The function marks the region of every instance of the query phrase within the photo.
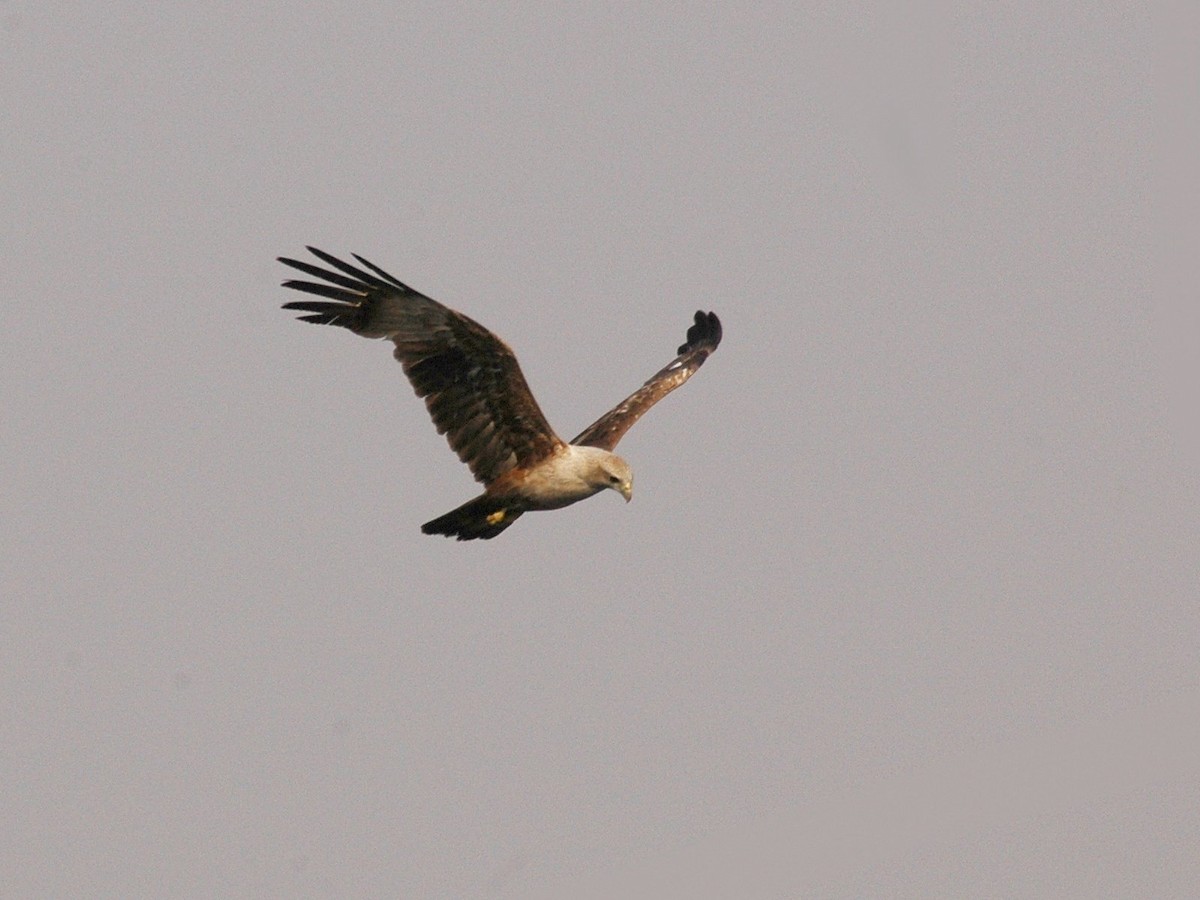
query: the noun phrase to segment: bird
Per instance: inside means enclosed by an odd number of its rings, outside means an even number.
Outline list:
[[[697,311],[675,358],[630,395],[566,443],[548,424],[523,375],[514,352],[502,339],[472,319],[419,292],[355,253],[356,266],[310,246],[308,251],[329,268],[282,256],[278,261],[318,281],[289,278],[281,286],[324,299],[288,301],[282,308],[301,312],[300,321],[342,327],[362,337],[389,340],[414,391],[424,402],[438,432],[445,435],[453,451],[484,487],[484,493],[421,526],[422,533],[466,540],[493,539],[528,511],[559,509],[611,488],[628,502],[632,497],[633,473],[628,463],[612,451],[631,426],[662,398],[686,382],[718,347],[722,337],[722,324],[713,312]]]

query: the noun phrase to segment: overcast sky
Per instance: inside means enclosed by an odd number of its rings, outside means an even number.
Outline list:
[[[1200,506],[1196,182],[1177,181],[1195,151],[1162,152],[1196,123],[1195,35],[1129,4],[1017,4],[907,10],[895,5],[483,4],[0,3],[3,328],[0,332],[0,716],[0,879],[5,897],[1177,897],[1200,892]],[[572,436],[671,359],[697,307],[720,314],[726,339],[698,376],[645,417],[619,447],[637,474],[632,504],[609,492],[560,512],[530,514],[493,542],[459,543],[420,534],[419,525],[470,498],[478,488],[438,436],[384,344],[293,321],[276,258],[308,245],[362,255],[504,336],[558,433]],[[1178,101],[1158,88],[1164,76],[1192,89]]]

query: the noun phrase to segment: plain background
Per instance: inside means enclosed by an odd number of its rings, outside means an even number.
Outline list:
[[[1195,24],[1128,4],[999,4],[906,8],[880,4],[70,4],[0,3],[2,325],[0,879],[5,897],[1176,897],[1200,893],[1200,641],[1197,237]],[[496,541],[464,544],[421,536],[418,525],[469,498],[477,488],[437,435],[384,345],[292,321],[275,259],[309,245],[361,254],[509,339],[550,421],[570,437],[668,361],[697,307],[721,314],[726,342],[695,379],[649,414],[620,446],[637,473],[633,504],[608,494],[559,512],[528,516]]]

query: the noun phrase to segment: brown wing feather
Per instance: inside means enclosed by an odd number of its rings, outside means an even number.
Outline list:
[[[364,270],[309,246],[311,253],[338,271],[283,257],[279,261],[326,283],[288,279],[283,286],[328,299],[288,302],[283,308],[304,311],[303,321],[341,326],[365,337],[390,339],[395,345],[395,354],[417,394],[423,398],[439,433],[445,434],[451,447],[479,481],[488,484],[514,468],[532,466],[550,455],[563,444],[550,427],[531,392],[511,349],[499,338],[473,320],[416,291],[359,256],[354,256]]]
[[[678,356],[669,364],[653,376],[640,388],[578,435],[571,443],[598,447],[612,451],[622,437],[642,415],[660,400],[688,380],[718,346],[722,336],[721,323],[713,312],[696,311],[694,323],[688,330],[685,343],[678,349]]]

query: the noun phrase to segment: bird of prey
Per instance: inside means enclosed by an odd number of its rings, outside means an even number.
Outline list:
[[[633,475],[627,462],[612,452],[621,437],[653,405],[688,380],[720,343],[723,330],[715,313],[698,311],[676,358],[569,443],[556,436],[533,397],[511,349],[497,336],[473,320],[415,290],[356,254],[357,267],[309,246],[309,251],[331,269],[280,256],[279,261],[320,281],[286,280],[283,286],[325,299],[287,302],[283,308],[302,311],[301,320],[344,327],[366,338],[386,338],[395,344],[395,355],[418,396],[422,397],[437,429],[485,489],[483,494],[422,526],[422,532],[466,540],[495,538],[527,511],[561,508],[609,488],[631,500]]]

